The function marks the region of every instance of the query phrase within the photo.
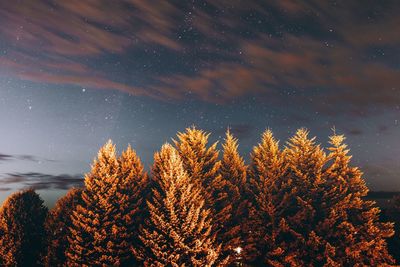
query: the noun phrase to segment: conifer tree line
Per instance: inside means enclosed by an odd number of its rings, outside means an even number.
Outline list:
[[[209,143],[210,134],[191,126],[155,153],[153,164],[148,174],[134,149],[129,146],[119,156],[112,141],[107,142],[100,150],[84,180],[84,188],[72,188],[65,196],[58,200],[54,208],[48,211],[39,196],[31,189],[15,193],[6,200],[0,209],[0,266],[278,266],[395,266],[395,260],[389,252],[388,241],[394,234],[394,224],[380,220],[380,211],[375,202],[365,199],[368,190],[360,169],[351,165],[349,150],[344,142],[344,136],[333,133],[326,148],[321,148],[305,129],[300,129],[282,146],[269,129],[264,132],[259,143],[253,148],[248,166],[238,151],[238,141],[228,129],[219,153],[218,143]],[[395,213],[400,214],[400,198],[397,203],[398,209]]]

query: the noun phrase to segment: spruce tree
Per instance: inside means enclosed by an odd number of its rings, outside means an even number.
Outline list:
[[[277,247],[286,252],[292,253],[289,257],[291,265],[295,265],[330,266],[334,264],[331,259],[332,249],[329,243],[327,243],[319,233],[318,224],[321,220],[325,219],[327,215],[326,206],[326,202],[323,197],[325,188],[325,177],[324,173],[325,165],[328,160],[326,154],[315,141],[315,137],[309,138],[307,129],[299,129],[296,133],[288,142],[283,154],[287,167],[287,171],[281,185],[285,185],[290,184],[290,191],[284,188],[278,189],[288,192],[286,195],[286,200],[282,202],[282,208],[278,210],[279,214],[276,218],[282,226],[283,231],[276,237]],[[282,257],[279,250],[277,250],[277,256]]]
[[[83,204],[78,206],[72,214],[72,225],[68,239],[70,244],[67,253],[67,262],[69,266],[118,266],[131,263],[133,256],[131,252],[137,227],[136,220],[138,216],[143,200],[140,192],[146,185],[147,177],[136,154],[130,147],[123,153],[121,157],[117,158],[114,145],[110,141],[98,152],[98,157],[93,163],[91,172],[85,176],[85,188],[82,194]]]
[[[217,229],[217,239],[222,245],[222,250],[224,255],[231,255],[230,259],[234,262],[236,254],[235,250],[243,245],[241,239],[241,226],[242,220],[245,215],[246,203],[243,197],[244,189],[246,182],[246,167],[243,159],[238,152],[238,142],[228,130],[226,134],[225,141],[223,145],[223,155],[220,168],[218,173],[219,177],[213,180],[212,185],[213,213],[215,229]]]
[[[392,238],[388,240],[388,243],[390,251],[395,259],[397,263],[400,263],[400,249],[399,251],[400,245],[400,195],[396,195],[390,200],[390,205],[386,212],[386,217],[387,215],[388,220],[393,221],[395,224],[395,234]]]
[[[279,215],[284,209],[284,204],[287,200],[287,196],[293,188],[291,188],[291,180],[285,180],[287,169],[287,165],[284,160],[284,156],[282,152],[279,148],[279,143],[273,136],[271,130],[266,130],[262,135],[261,142],[253,148],[249,173],[249,182],[246,188],[246,195],[248,202],[248,216],[243,225],[243,229],[245,242],[243,250],[244,257],[246,262],[254,264],[267,264],[273,266],[278,262],[287,264],[292,261],[293,255],[290,251],[286,251],[285,247],[281,247],[277,244],[275,238],[286,228],[280,225]]]
[[[349,151],[344,143],[344,136],[334,134],[330,139],[330,143],[328,159],[333,162],[328,167],[325,173],[326,179],[325,185],[323,189],[323,195],[322,202],[325,205],[320,205],[320,209],[325,211],[322,218],[317,218],[315,233],[325,239],[331,250],[330,257],[332,261],[340,265],[347,266],[353,265],[356,266],[381,266],[393,264],[394,262],[393,258],[389,255],[386,240],[394,234],[392,223],[385,223],[379,221],[380,210],[374,201],[366,200],[368,189],[362,177],[362,172],[356,167],[349,166],[351,157],[348,153]]]
[[[273,266],[379,266],[394,263],[387,251],[386,239],[393,234],[391,223],[382,223],[378,220],[379,210],[373,202],[364,199],[368,190],[358,168],[349,166],[350,156],[341,136],[336,135],[332,137],[328,156],[315,142],[315,138],[308,138],[308,132],[301,128],[289,141],[283,153],[278,148],[278,144],[272,137],[272,133],[268,132],[264,133],[262,142],[253,150],[250,175],[249,198],[251,202],[246,240],[248,244],[244,251],[247,258],[254,263]]]
[[[218,172],[221,162],[218,160],[219,152],[216,148],[217,142],[208,147],[208,139],[210,134],[196,128],[193,126],[189,128],[188,127],[184,133],[179,132],[177,136],[179,140],[172,140],[182,159],[184,167],[190,178],[193,182],[198,184],[203,187],[206,199],[209,199],[212,192],[212,185],[214,181],[218,176]]]
[[[40,255],[45,247],[45,232],[44,223],[47,213],[47,208],[43,205],[43,201],[35,191],[30,189],[25,191],[15,193],[6,199],[0,210],[0,261],[3,266],[41,266]]]
[[[204,199],[201,193],[201,189],[192,183],[184,169],[181,159],[177,151],[171,145],[167,144],[162,147],[161,152],[155,154],[155,165],[153,168],[154,181],[157,185],[153,189],[153,197],[147,203],[150,214],[150,218],[145,223],[140,233],[140,238],[144,246],[140,249],[134,249],[134,253],[143,260],[144,266],[212,266],[216,265],[219,259],[220,247],[215,242],[215,234],[212,234],[212,222],[210,216],[210,210],[204,207]]]
[[[44,265],[48,267],[57,266],[65,266],[66,259],[65,253],[69,245],[67,238],[69,231],[69,229],[72,225],[71,216],[77,205],[82,203],[82,196],[81,198],[82,189],[77,188],[73,188],[68,191],[66,195],[59,199],[56,203],[54,207],[49,213],[46,219],[46,223],[45,223],[47,235],[47,253],[44,257]]]

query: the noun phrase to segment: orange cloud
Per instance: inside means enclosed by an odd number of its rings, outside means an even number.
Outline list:
[[[180,100],[194,97],[203,101],[223,103],[243,97],[256,96],[272,104],[287,101],[289,97],[294,101],[311,104],[312,108],[325,111],[339,102],[343,102],[351,109],[367,110],[371,107],[393,107],[400,102],[400,96],[396,94],[400,80],[397,69],[382,62],[365,58],[366,51],[371,45],[397,46],[400,40],[397,30],[400,22],[395,9],[386,11],[386,16],[376,19],[376,23],[361,23],[363,16],[353,13],[358,3],[342,2],[335,6],[330,2],[316,1],[306,2],[286,0],[263,3],[256,1],[210,1],[205,3],[207,7],[200,5],[179,4],[168,1],[123,0],[114,2],[104,0],[36,1],[23,0],[18,2],[0,3],[0,38],[6,44],[7,52],[0,56],[0,71],[31,81],[56,84],[66,84],[116,90],[163,100]],[[113,57],[137,59],[130,53],[147,50],[148,47],[161,46],[167,54],[163,62],[149,62],[165,69],[171,68],[169,59],[179,60],[185,58],[181,65],[188,66],[194,65],[188,54],[192,53],[197,64],[190,73],[183,67],[164,75],[154,72],[147,74],[146,82],[140,86],[120,82],[94,62],[104,62],[104,58]],[[312,17],[323,34],[310,32],[293,34],[283,32],[280,28],[282,14],[291,22]],[[183,21],[187,20],[192,35],[198,36],[189,42],[178,41]],[[252,19],[257,15],[268,23],[269,31],[275,34],[268,34],[264,28],[254,26]],[[297,97],[283,96],[281,92],[292,88],[297,93]],[[134,69],[126,74],[134,75]],[[310,93],[314,100],[310,101]]]

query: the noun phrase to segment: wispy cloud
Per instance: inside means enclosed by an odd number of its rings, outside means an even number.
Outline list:
[[[399,108],[400,97],[398,85],[400,81],[399,69],[390,56],[380,52],[382,47],[397,57],[399,50],[400,38],[398,34],[400,5],[395,1],[387,1],[383,4],[374,3],[369,6],[360,1],[335,2],[327,1],[237,1],[206,1],[192,5],[170,1],[159,1],[121,0],[110,5],[108,1],[82,1],[76,0],[57,2],[40,0],[34,2],[26,0],[0,3],[0,37],[6,48],[0,56],[0,71],[30,81],[52,84],[65,84],[102,89],[109,89],[162,100],[179,101],[190,97],[209,102],[226,103],[233,99],[254,96],[273,105],[289,102],[328,114],[346,113],[352,115],[362,115],[387,109]],[[141,82],[111,74],[106,70],[120,67],[102,65],[106,58],[125,62],[125,76],[144,76]],[[144,60],[137,55],[149,53],[162,54],[141,65],[157,66],[148,72],[132,67]],[[175,69],[171,67],[171,60],[181,67]],[[306,30],[297,25],[309,25]],[[125,58],[130,58],[134,64],[129,63]]]
[[[212,132],[217,136],[225,137],[226,132],[228,128],[229,130],[234,137],[240,139],[238,140],[243,140],[248,138],[251,137],[255,128],[254,125],[243,123],[241,124],[234,124],[230,125],[225,129],[217,128],[219,129],[213,129]]]
[[[57,161],[53,159],[49,159],[32,155],[28,155],[20,154],[22,155],[4,154],[0,153],[0,163],[3,161],[8,161],[19,160],[23,161],[42,162],[55,162]]]
[[[7,174],[0,178],[0,186],[4,191],[11,186],[26,188],[43,189],[60,189],[64,190],[73,187],[81,187],[83,184],[83,175],[69,175],[65,174],[59,175],[54,175],[32,172],[27,173],[11,173]]]

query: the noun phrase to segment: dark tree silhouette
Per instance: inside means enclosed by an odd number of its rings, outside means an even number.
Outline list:
[[[40,255],[45,246],[45,232],[44,223],[48,210],[43,204],[43,200],[39,196],[34,190],[30,189],[24,191],[15,193],[9,197],[3,204],[0,210],[0,261],[3,266],[41,266]]]

